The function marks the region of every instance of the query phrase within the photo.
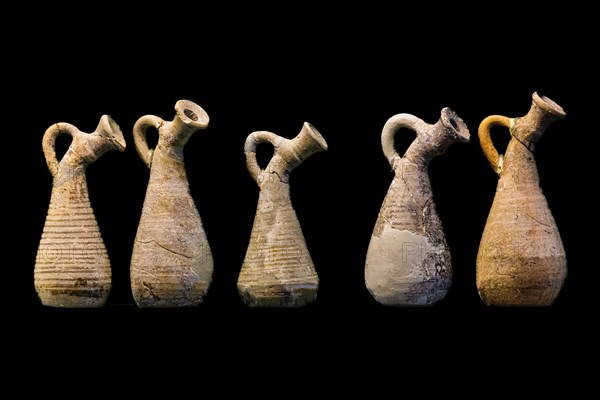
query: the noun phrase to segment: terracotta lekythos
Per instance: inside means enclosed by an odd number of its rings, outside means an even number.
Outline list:
[[[70,123],[57,123],[48,128],[43,136],[42,147],[49,170],[53,177],[51,199],[36,257],[34,272],[34,284],[39,298],[43,305],[55,307],[74,308],[93,308],[105,306],[110,293],[112,276],[110,261],[90,202],[86,176],[86,168],[106,152],[112,150],[123,151],[126,145],[122,132],[114,120],[109,115],[103,115],[94,133],[84,133]],[[55,147],[56,137],[62,134],[69,134],[72,138],[71,144],[59,162],[56,155]]]
[[[455,142],[466,143],[471,139],[467,126],[457,114],[448,108],[444,108],[437,123],[429,124],[410,114],[397,114],[388,119],[383,129],[381,137],[383,152],[394,172],[394,177],[382,204],[368,247],[364,273],[366,286],[375,300],[386,306],[429,306],[443,299],[451,285],[452,275],[451,256],[433,198],[429,174],[429,164],[433,158],[444,153],[449,146]],[[416,137],[402,157],[394,148],[394,136],[402,127],[416,132]]]
[[[551,123],[566,117],[564,110],[550,98],[533,93],[530,110],[524,117],[510,118],[498,115],[487,116],[480,124],[478,133],[484,154],[499,178],[495,195],[483,232],[476,260],[476,284],[480,297],[486,305],[524,307],[547,306],[553,304],[562,288],[567,272],[566,255],[558,228],[541,188],[534,153],[535,145]],[[504,155],[500,155],[491,140],[490,132],[493,126],[508,128],[511,136]]]
[[[175,106],[175,118],[171,121],[166,121],[156,116],[148,115],[139,118],[133,128],[134,140],[137,152],[150,170],[150,175],[145,198],[133,248],[130,270],[131,288],[135,302],[141,308],[149,307],[162,308],[195,306],[201,303],[211,284],[213,271],[213,257],[200,216],[190,192],[184,161],[184,147],[194,132],[207,128],[210,119],[204,109],[189,100],[179,100]],[[158,140],[155,148],[150,150],[146,138],[149,127],[158,130]]]
[[[327,150],[327,143],[320,133],[310,124],[305,122],[298,136],[290,140],[266,131],[258,131],[250,134],[245,143],[245,152],[248,171],[258,185],[260,190],[255,217],[248,247],[238,279],[237,288],[244,302],[251,307],[300,307],[316,300],[319,283],[319,278],[310,255],[295,211],[291,203],[289,181],[290,173],[312,154]],[[269,141],[274,147],[273,156],[264,170],[257,164],[256,151],[257,144]]]

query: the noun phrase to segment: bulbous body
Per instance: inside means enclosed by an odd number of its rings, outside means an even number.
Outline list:
[[[486,157],[499,178],[495,195],[483,232],[476,260],[476,283],[479,295],[487,306],[512,306],[531,307],[551,305],[558,296],[567,274],[567,259],[558,228],[539,183],[539,178],[534,154],[535,144],[552,122],[564,118],[566,114],[560,106],[548,98],[534,93],[531,108],[526,116],[518,118],[510,118],[494,115],[485,118],[481,123],[479,129],[480,142]],[[511,138],[503,156],[499,156],[490,139],[490,130],[494,125],[509,128]]]
[[[289,173],[313,153],[327,150],[327,144],[319,132],[310,123],[304,123],[301,132],[295,139],[289,140],[266,131],[254,132],[248,136],[245,145],[245,152],[248,170],[251,176],[257,183],[260,189],[256,212],[248,247],[238,278],[237,287],[242,300],[250,307],[300,307],[314,301],[318,293],[319,279],[310,254],[299,222],[290,198]],[[264,170],[259,167],[256,160],[256,145],[262,142],[270,142],[275,148],[273,157]]]
[[[90,134],[82,132],[73,125],[66,123],[58,123],[48,128],[43,137],[43,150],[53,181],[50,203],[36,257],[34,272],[34,281],[36,292],[43,305],[55,307],[74,308],[95,308],[105,306],[111,290],[112,273],[109,257],[90,202],[85,169],[105,152],[113,150],[124,151],[125,143],[121,130],[110,116],[103,115],[96,130]],[[60,162],[56,159],[55,146],[56,137],[61,134],[68,134],[72,136],[72,142]]]
[[[429,306],[444,298],[451,284],[452,275],[451,256],[434,202],[429,175],[429,164],[432,158],[443,153],[454,142],[468,142],[470,137],[466,125],[451,109],[443,108],[439,121],[433,126],[410,114],[397,114],[387,121],[382,132],[382,145],[384,153],[394,172],[394,177],[382,204],[368,247],[364,273],[366,286],[370,293],[379,303],[389,306]],[[394,135],[401,127],[416,131],[416,138],[401,158],[394,148]]]
[[[179,100],[175,106],[176,116],[170,123],[152,115],[141,116],[134,126],[134,136],[136,148],[141,158],[151,170],[144,202],[133,248],[130,270],[131,288],[134,299],[139,308],[152,307],[162,308],[195,306],[201,303],[208,290],[212,280],[213,268],[212,254],[199,213],[191,196],[183,157],[184,147],[193,132],[208,127],[209,117],[201,107],[187,100]],[[159,138],[155,149],[149,149],[146,140],[146,130],[151,127],[157,128]]]

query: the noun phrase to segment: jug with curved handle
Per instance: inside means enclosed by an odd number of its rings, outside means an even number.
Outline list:
[[[290,197],[289,176],[292,170],[314,153],[326,151],[328,147],[324,137],[310,124],[305,121],[299,135],[290,140],[267,131],[255,131],[247,137],[244,150],[249,173],[259,186],[260,192],[255,217],[247,250],[238,278],[237,289],[244,303],[251,307],[300,307],[312,302],[316,299],[319,283],[319,278],[306,244],[304,236]],[[274,153],[266,168],[262,169],[257,163],[256,154],[257,145],[266,141],[274,146]]]
[[[110,262],[106,248],[90,202],[86,176],[86,168],[103,154],[110,150],[124,151],[126,144],[120,128],[110,116],[103,114],[95,131],[86,134],[70,123],[56,123],[47,129],[41,142],[48,168],[53,178],[52,190],[49,207],[37,253],[34,271],[34,283],[37,294],[43,304],[47,306],[70,308],[95,308],[104,306],[108,299],[112,285],[112,275]],[[57,160],[55,148],[56,137],[65,133],[72,137],[71,143],[61,160]]]
[[[405,113],[392,116],[385,124],[381,136],[383,152],[394,172],[394,176],[379,212],[367,251],[364,274],[366,287],[375,300],[386,306],[430,306],[444,298],[451,285],[452,275],[451,257],[441,222],[436,210],[429,174],[429,164],[433,158],[444,153],[449,146],[455,142],[466,143],[471,139],[467,126],[455,112],[446,107],[442,109],[440,118],[436,124],[429,124],[414,115]],[[415,131],[416,137],[402,157],[394,148],[394,135],[402,128]]]
[[[499,178],[496,191],[480,242],[476,260],[476,284],[480,297],[487,306],[530,307],[548,306],[554,303],[560,292],[567,274],[567,260],[560,233],[540,185],[535,156],[535,145],[552,122],[565,118],[566,114],[559,105],[549,98],[534,92],[529,112],[523,117],[511,118],[500,115],[491,115],[481,121],[478,132],[481,148],[487,160]],[[491,130],[495,127],[506,128],[511,136],[504,154],[499,154],[491,139]]]
[[[212,253],[202,221],[190,191],[184,160],[184,147],[193,133],[208,127],[209,116],[199,105],[187,100],[179,100],[175,105],[175,118],[170,122],[153,115],[146,115],[139,118],[133,128],[134,142],[139,155],[151,172],[134,243],[130,268],[131,289],[136,304],[141,308],[167,308],[196,306],[202,302],[211,284],[214,265]],[[146,136],[150,128],[158,130],[158,141],[154,149],[149,148]]]

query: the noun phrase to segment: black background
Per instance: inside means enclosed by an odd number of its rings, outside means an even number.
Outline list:
[[[556,354],[571,355],[591,330],[582,311],[594,298],[583,286],[590,267],[580,225],[588,211],[582,169],[594,150],[582,138],[593,133],[584,127],[589,52],[581,51],[580,32],[565,29],[569,13],[529,16],[507,14],[460,20],[431,19],[364,14],[359,8],[331,14],[291,9],[285,14],[299,19],[243,18],[244,9],[235,13],[244,23],[221,19],[215,24],[209,12],[193,19],[193,12],[175,8],[168,13],[148,10],[143,19],[103,10],[105,18],[80,17],[40,30],[34,41],[17,49],[19,65],[28,65],[27,77],[20,80],[21,110],[26,116],[19,133],[27,163],[25,255],[17,267],[24,284],[28,343],[45,350],[110,351],[161,349],[172,354],[200,354],[211,349],[236,366],[244,359],[270,356],[276,368],[307,358],[320,365],[330,360],[379,359],[401,359],[406,351],[419,349],[428,360],[438,356],[457,360],[469,353],[478,364],[482,355],[533,354],[551,361]],[[498,180],[480,150],[476,129],[483,118],[494,113],[515,118],[527,114],[533,92],[550,97],[564,109],[568,117],[551,125],[535,148],[541,185],[560,231],[568,258],[568,277],[555,305],[537,309],[500,309],[484,306],[475,288],[475,256]],[[379,144],[384,121],[396,113],[410,113],[431,124],[438,121],[442,107],[450,107],[466,122],[472,136],[469,144],[455,144],[430,164],[430,175],[435,203],[452,253],[453,285],[444,300],[427,308],[395,308],[378,305],[365,289],[363,273],[366,251],[379,208],[393,176]],[[191,189],[213,252],[215,267],[213,281],[202,305],[189,309],[137,309],[129,289],[129,261],[150,172],[135,152],[131,131],[136,120],[147,113],[172,121],[176,100],[189,99],[204,108],[211,119],[208,129],[196,132],[185,147],[185,161]],[[45,130],[55,122],[69,122],[85,132],[93,132],[104,113],[114,118],[126,136],[126,151],[107,153],[87,169],[89,196],[112,263],[113,289],[107,306],[100,309],[55,309],[41,306],[33,286],[33,268],[53,184],[40,145]],[[316,126],[328,143],[329,151],[313,155],[291,174],[291,196],[321,282],[316,302],[299,309],[248,309],[237,294],[236,280],[247,246],[259,191],[246,170],[243,145],[248,133],[264,129],[290,139],[298,134],[305,120]],[[414,137],[407,132],[396,135],[400,153]],[[508,132],[493,136],[499,150],[506,144]],[[69,138],[60,136],[59,152],[67,148]],[[270,150],[261,146],[259,155],[265,161]],[[114,30],[131,22],[130,29]]]

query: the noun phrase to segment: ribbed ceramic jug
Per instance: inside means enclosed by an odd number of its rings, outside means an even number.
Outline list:
[[[488,116],[480,124],[478,133],[483,153],[499,177],[493,202],[483,232],[476,260],[476,283],[479,295],[486,305],[526,307],[547,306],[553,304],[562,288],[567,272],[567,259],[559,231],[540,184],[534,152],[536,143],[552,123],[566,117],[564,110],[550,98],[533,93],[531,107],[525,116],[514,118],[497,115]],[[511,136],[504,155],[498,153],[491,140],[490,131],[495,126],[507,128]]]
[[[328,147],[324,137],[310,124],[305,122],[299,134],[290,140],[267,131],[255,131],[248,136],[244,147],[248,171],[259,187],[259,196],[255,217],[247,250],[239,275],[237,285],[239,293],[245,303],[251,307],[300,307],[314,301],[318,293],[319,279],[310,254],[299,222],[291,201],[289,181],[290,173],[310,156],[317,152],[326,151]],[[273,156],[264,170],[258,165],[256,157],[256,146],[263,142],[271,143],[274,147]]]
[[[151,171],[133,249],[130,269],[131,289],[136,304],[141,308],[152,307],[163,308],[196,306],[201,303],[211,284],[213,271],[213,259],[211,249],[197,208],[191,195],[184,160],[184,147],[193,133],[207,128],[210,119],[204,109],[189,100],[179,100],[175,106],[175,115],[172,121],[166,121],[154,115],[146,115],[138,119],[133,128],[134,142],[139,155]],[[157,147],[150,150],[145,135],[150,127],[158,131]]]
[[[95,131],[91,133],[84,133],[70,123],[57,123],[48,128],[43,136],[42,147],[49,170],[53,177],[52,190],[49,207],[37,253],[34,271],[34,284],[39,298],[43,305],[55,307],[74,308],[93,308],[105,306],[110,293],[112,284],[112,275],[109,257],[96,220],[90,201],[86,177],[86,168],[106,152],[111,150],[124,151],[126,144],[120,128],[110,116],[103,114]],[[59,162],[56,155],[55,144],[57,136],[65,133],[72,137],[71,144]]]
[[[455,142],[466,143],[471,139],[467,126],[455,112],[446,107],[442,109],[440,119],[434,124],[429,124],[411,114],[397,114],[388,119],[383,128],[381,139],[383,152],[394,172],[394,176],[379,212],[367,251],[364,275],[367,289],[377,302],[389,306],[430,306],[444,298],[451,285],[452,277],[451,255],[446,240],[442,224],[436,211],[429,174],[429,165],[433,158],[444,153],[449,146]],[[402,157],[395,151],[394,136],[402,128],[416,132],[416,137]]]

